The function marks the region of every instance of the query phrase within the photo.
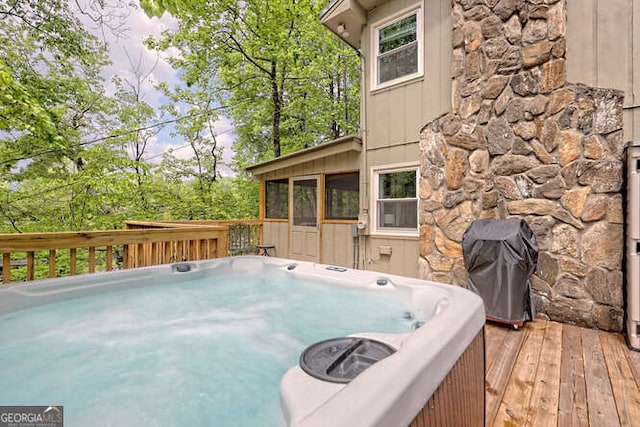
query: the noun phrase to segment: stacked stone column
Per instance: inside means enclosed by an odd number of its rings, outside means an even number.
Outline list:
[[[622,206],[623,170],[622,93],[616,90],[595,88],[565,82],[566,0],[454,0],[452,14],[452,111],[427,124],[421,132],[420,233],[420,276],[427,279],[461,285],[466,283],[467,275],[462,256],[462,235],[475,218],[524,218],[533,229],[540,247],[538,267],[532,281],[539,313],[553,320],[617,331],[622,329],[623,309],[622,256],[623,252],[623,221]]]

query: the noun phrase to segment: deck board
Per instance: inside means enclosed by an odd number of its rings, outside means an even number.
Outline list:
[[[585,379],[587,386],[587,394],[589,421],[591,425],[598,426],[617,426],[620,424],[607,367],[598,333],[596,330],[582,329],[583,354],[585,369]]]
[[[488,372],[492,367],[499,354],[507,334],[506,328],[485,328],[485,344],[486,348],[485,361],[486,371]]]
[[[635,351],[627,348],[626,353],[629,363],[637,385],[640,389],[640,351]]]
[[[562,336],[563,332],[562,327],[559,323],[548,322],[544,335],[538,368],[536,373],[535,380],[531,397],[531,402],[538,402],[534,405],[530,405],[526,424],[536,426],[548,426],[557,425],[558,408],[560,381],[560,375],[561,359],[557,356],[562,354]]]
[[[525,331],[524,341],[517,359],[518,361],[514,367],[511,374],[511,378],[506,389],[497,413],[493,423],[494,426],[517,425],[524,425],[526,421],[527,416],[534,383],[539,361],[546,324],[542,322],[533,323]]]
[[[563,338],[561,360],[561,376],[558,411],[558,426],[588,426],[588,420],[586,390],[586,386],[584,376],[584,369],[581,333],[580,328],[570,325],[564,325],[563,330]]]
[[[486,425],[503,426],[619,426],[640,426],[640,352],[629,350],[622,335],[537,319],[518,331],[493,324],[486,324]]]
[[[621,426],[632,426],[640,423],[640,392],[638,388],[626,356],[624,346],[625,344],[621,336],[605,333],[600,333],[600,338],[614,396],[616,402],[616,406]]]
[[[487,425],[492,424],[488,421],[494,419],[500,405],[525,334],[520,331],[513,331],[514,333],[507,334],[504,327],[488,326],[487,330],[492,331],[503,330],[504,334],[502,341],[494,341],[493,344],[498,345],[497,349],[489,347],[486,354],[494,354],[492,363],[486,374],[486,395],[485,400]],[[488,335],[492,335],[490,331]]]

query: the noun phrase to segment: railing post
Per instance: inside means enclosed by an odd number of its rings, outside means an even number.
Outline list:
[[[129,255],[129,244],[124,244],[123,247],[123,269],[128,269],[130,268]]]
[[[56,276],[56,251],[55,249],[51,249],[50,251],[49,249],[49,278],[55,278]]]
[[[35,277],[35,264],[34,259],[35,261],[34,253],[33,251],[29,251],[28,253],[27,251],[27,281],[33,281]]]
[[[75,248],[70,248],[70,272],[71,276],[76,274],[77,260],[77,249]]]
[[[2,273],[3,279],[3,283],[7,284],[10,283],[11,269],[11,254],[9,253],[3,253],[3,269]]]
[[[95,247],[89,247],[89,273],[94,273],[96,264]]]
[[[106,249],[106,271],[111,271],[112,269],[113,255],[113,247],[111,246],[107,246]]]

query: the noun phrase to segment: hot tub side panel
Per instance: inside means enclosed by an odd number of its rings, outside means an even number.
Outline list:
[[[466,426],[471,427],[475,426],[482,427],[485,423],[485,360],[484,327],[476,336],[472,342],[458,360],[421,411],[413,420],[409,427],[438,426]]]

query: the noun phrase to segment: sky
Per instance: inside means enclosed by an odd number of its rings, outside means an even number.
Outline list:
[[[96,24],[84,14],[77,14],[88,31],[107,43],[112,64],[104,69],[105,88],[108,95],[112,95],[115,89],[111,82],[112,76],[119,75],[123,78],[133,79],[131,63],[140,64],[143,71],[150,74],[149,79],[143,86],[143,100],[158,110],[167,101],[163,94],[153,86],[160,82],[167,82],[171,88],[180,82],[178,71],[173,69],[166,59],[179,53],[176,49],[163,52],[149,51],[143,41],[152,35],[158,39],[163,31],[177,29],[178,21],[166,12],[162,17],[149,18],[137,5],[137,1],[133,1],[136,6],[114,8],[120,16],[117,21],[122,23],[123,31],[117,34]],[[168,125],[150,140],[145,158],[150,163],[160,163],[163,153],[172,150],[174,155],[181,158],[188,158],[193,156],[191,149],[182,139],[170,135],[172,128]],[[231,147],[235,136],[232,129],[232,124],[227,118],[221,117],[214,127],[217,134],[218,143],[223,147],[223,163],[231,164],[232,153]],[[87,13],[91,13],[91,4],[96,4],[95,0],[79,0],[78,2]],[[106,0],[107,7],[111,5],[117,6],[126,3],[121,0]],[[228,167],[222,167],[219,173],[230,176],[233,172]]]

